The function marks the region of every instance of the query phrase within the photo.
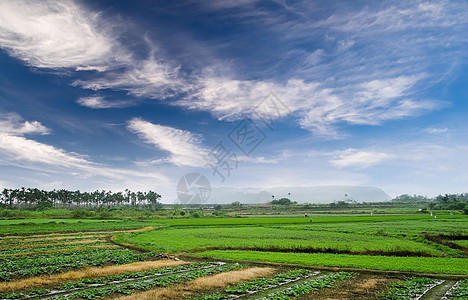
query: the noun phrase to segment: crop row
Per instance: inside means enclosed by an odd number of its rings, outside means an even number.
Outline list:
[[[391,288],[386,291],[383,296],[383,299],[390,300],[401,300],[412,299],[417,298],[422,295],[428,290],[438,283],[438,281],[434,279],[422,277],[412,277],[405,281],[398,283],[394,283]]]
[[[271,278],[265,278],[274,281],[276,277],[278,280],[276,285],[262,285],[264,278],[261,278],[251,282],[241,283],[235,286],[226,288],[225,291],[229,294],[224,294],[219,292],[199,297],[189,298],[186,300],[214,300],[231,299],[236,296],[231,295],[234,294],[251,294],[263,290],[268,290],[281,284],[281,282],[288,282],[288,280],[282,281],[282,277],[289,279],[289,282],[295,279],[295,274],[299,276],[299,278],[309,275],[316,274],[306,270],[300,269],[296,274],[294,271],[286,273],[279,274]],[[289,287],[270,294],[262,299],[269,300],[275,300],[290,299],[290,297],[297,297],[325,287],[331,287],[336,283],[343,280],[351,278],[354,274],[349,272],[339,272],[326,275],[301,283],[295,284]],[[246,285],[250,288],[243,289]]]
[[[16,235],[4,236],[0,237],[0,242],[5,242],[19,240],[39,239],[50,238],[65,238],[63,237],[70,238],[87,236],[106,235],[113,235],[111,234],[126,232],[126,230],[113,230],[109,231],[93,231],[91,232],[81,231],[65,233],[46,233],[40,234],[36,233],[25,235]]]
[[[269,289],[280,285],[294,281],[310,276],[316,275],[320,272],[312,272],[308,270],[304,269],[297,269],[286,272],[277,274],[272,277],[264,277],[258,278],[252,281],[242,282],[232,286],[229,286],[223,291],[228,294],[223,294],[219,292],[212,294],[199,297],[187,298],[193,300],[206,300],[229,299],[232,297],[232,294],[236,295],[243,294],[252,294],[260,291]]]
[[[39,258],[28,258],[20,260],[10,261],[4,261],[0,262],[0,267],[3,271],[14,272],[22,269],[34,267],[45,267],[51,265],[60,265],[78,261],[83,261],[91,259],[97,259],[96,264],[101,265],[100,260],[106,257],[111,254],[116,253],[132,253],[131,251],[122,249],[113,249],[111,250],[96,250],[91,253],[81,253],[76,251],[74,255],[62,256],[63,255],[58,256],[56,255]]]
[[[269,278],[260,278],[250,282],[242,282],[236,285],[226,288],[224,292],[235,294],[243,294],[249,292],[253,292],[279,285],[279,284],[289,282],[303,277],[308,275],[315,274],[305,269],[298,269],[283,273],[278,274],[273,277]]]
[[[19,247],[12,248],[0,249],[0,255],[12,254],[16,254],[24,252],[44,252],[44,251],[60,249],[76,247],[78,245],[76,244],[51,244],[53,245],[42,246],[23,248],[24,247],[18,248]],[[86,246],[92,246],[108,244],[110,244],[106,242],[102,242],[99,241],[91,243],[87,243]]]
[[[303,295],[308,294],[319,289],[331,287],[338,282],[351,278],[355,274],[350,272],[339,272],[320,277],[311,281],[293,285],[293,286],[286,289],[278,291],[267,296],[262,299],[265,300],[278,300],[289,299],[292,297],[297,297]]]
[[[58,244],[63,243],[74,242],[90,240],[98,240],[96,239],[102,240],[103,238],[102,237],[94,236],[84,236],[82,237],[73,237],[61,239],[47,239],[21,240],[17,240],[5,242],[0,242],[0,249],[3,249],[8,247],[17,246],[29,245],[33,246],[39,244]]]
[[[124,283],[122,282],[143,279],[147,279],[150,277],[163,276],[165,275],[191,271],[199,269],[203,269],[218,266],[219,264],[206,262],[208,263],[197,263],[172,267],[158,268],[146,271],[132,272],[126,273],[119,275],[113,275],[105,277],[87,278],[77,280],[63,283],[59,286],[55,286],[52,288],[35,288],[18,292],[0,294],[0,299],[16,299],[32,297],[39,295],[50,295],[60,293],[72,292],[89,288],[94,288],[97,286],[104,286],[113,283]]]
[[[45,258],[57,256],[57,254],[61,256],[65,256],[78,254],[82,254],[90,252],[103,251],[104,249],[108,249],[117,248],[118,246],[111,244],[103,244],[105,245],[90,246],[86,245],[81,247],[76,245],[76,247],[60,249],[53,249],[49,251],[39,252],[24,252],[10,255],[0,256],[0,263],[8,262],[27,259],[38,258]]]
[[[225,264],[223,265],[218,265],[211,268],[201,268],[187,272],[168,275],[150,279],[130,282],[121,284],[113,284],[102,287],[93,288],[71,293],[66,295],[58,296],[51,298],[55,300],[76,299],[94,299],[107,296],[114,294],[131,294],[137,291],[142,291],[160,287],[166,287],[185,281],[191,281],[197,278],[235,270],[243,267],[238,264]]]
[[[468,299],[468,280],[463,280],[458,282],[448,291],[447,292],[442,299],[445,300],[449,300],[447,299],[454,300],[464,300]]]
[[[14,261],[2,267],[2,271],[0,273],[0,280],[7,281],[14,277],[25,277],[62,272],[73,269],[77,269],[87,266],[101,266],[108,263],[116,264],[120,265],[137,261],[142,261],[152,254],[138,254],[126,249],[109,249],[107,250],[74,255],[50,257],[46,259],[29,259]]]

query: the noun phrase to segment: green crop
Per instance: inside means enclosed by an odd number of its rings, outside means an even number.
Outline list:
[[[394,300],[407,300],[412,299],[423,294],[428,287],[436,282],[436,280],[428,278],[420,277],[413,277],[403,282],[392,284],[392,287],[387,291],[383,294],[383,299]]]
[[[97,251],[80,254],[61,256],[51,256],[42,258],[26,259],[11,261],[4,261],[0,262],[0,266],[2,270],[0,273],[0,280],[7,281],[14,277],[25,277],[62,272],[67,270],[76,269],[88,266],[101,266],[105,264],[124,264],[144,260],[150,256],[150,253],[144,254],[136,254],[129,250],[116,248],[104,250],[100,249]]]
[[[307,294],[313,291],[324,288],[331,287],[337,282],[351,278],[355,274],[348,272],[340,272],[326,275],[308,282],[297,284],[284,290],[281,290],[261,299],[269,300],[286,299],[290,299],[290,297],[296,297]]]
[[[238,264],[226,264],[212,267],[213,268],[201,268],[187,272],[159,277],[146,281],[144,280],[127,283],[104,286],[104,287],[93,288],[80,291],[63,296],[54,297],[53,299],[94,299],[114,294],[130,294],[136,291],[142,291],[157,287],[166,287],[185,281],[191,281],[197,278],[235,270],[243,267]]]
[[[447,299],[454,300],[464,300],[468,299],[468,280],[463,280],[459,282],[454,286],[454,287],[445,294],[445,298]]]
[[[310,271],[303,269],[299,269],[297,270],[293,270],[285,273],[281,273],[274,276],[270,278],[259,278],[251,282],[243,282],[225,289],[225,292],[229,293],[242,294],[248,292],[257,291],[269,287],[277,285],[280,283],[288,281],[297,279],[305,276],[312,273]]]
[[[422,272],[450,274],[468,274],[468,266],[465,258],[431,257],[400,257],[378,256],[355,255],[317,253],[284,253],[270,252],[248,251],[225,251],[217,250],[199,253],[200,256],[228,259],[256,261],[262,261],[286,263],[290,263],[305,266],[324,266],[347,267],[365,268],[381,270],[411,271]]]

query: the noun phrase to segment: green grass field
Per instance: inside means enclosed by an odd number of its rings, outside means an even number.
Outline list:
[[[298,248],[317,248],[321,249],[332,248],[338,250],[361,251],[399,251],[422,252],[432,255],[441,255],[445,253],[431,245],[404,237],[391,237],[379,235],[326,231],[309,225],[305,225],[301,228],[284,226],[268,227],[251,226],[247,227],[218,227],[170,228],[128,236],[125,242],[139,245],[157,251],[175,252],[200,250],[209,247],[235,247],[264,248],[275,247],[291,249]]]
[[[400,257],[378,256],[356,255],[334,254],[315,253],[311,254],[307,253],[286,253],[232,250],[234,251],[224,251],[217,250],[213,251],[207,251],[199,253],[200,256],[221,258],[238,260],[257,261],[285,263],[295,264],[305,266],[321,266],[344,267],[370,269],[383,270],[406,271],[449,274],[468,274],[468,266],[466,258],[444,258],[422,257]]]
[[[4,235],[9,234],[23,234],[28,233],[51,232],[71,231],[88,230],[105,230],[128,229],[149,226],[149,222],[121,220],[106,220],[84,219],[21,219],[19,220],[0,220],[0,234]]]
[[[427,240],[424,234],[468,236],[468,216],[458,215],[438,215],[437,220],[427,215],[416,214],[411,215],[337,216],[313,216],[311,223],[309,218],[294,217],[177,219],[124,220],[68,219],[38,219],[0,220],[0,235],[49,232],[106,230],[130,229],[154,226],[157,230],[133,233],[117,234],[117,242],[132,244],[154,251],[175,253],[180,252],[223,258],[255,260],[302,264],[310,266],[334,266],[439,273],[468,274],[466,251],[462,249],[453,249],[448,246]],[[467,248],[467,241],[462,238],[451,242]]]
[[[308,218],[254,218],[210,219],[178,219],[158,220],[153,223],[166,226],[153,231],[118,235],[117,241],[132,244],[155,251],[197,253],[202,256],[210,256],[224,258],[282,262],[321,266],[334,266],[439,273],[468,274],[465,251],[426,240],[425,234],[463,235],[468,237],[468,217],[461,215],[439,215],[437,219],[426,215],[380,215],[376,216],[335,216],[313,217],[311,224]],[[463,246],[465,241],[455,241]]]

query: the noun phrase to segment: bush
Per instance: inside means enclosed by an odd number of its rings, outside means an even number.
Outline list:
[[[83,218],[90,218],[95,216],[95,212],[90,210],[84,209],[80,209],[78,210],[74,210],[72,213],[72,218],[78,219]]]

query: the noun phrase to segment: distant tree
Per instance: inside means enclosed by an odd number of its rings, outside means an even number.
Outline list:
[[[146,193],[146,201],[147,199],[151,206],[151,210],[154,211],[161,209],[162,205],[158,201],[161,197],[162,196],[157,193],[152,191],[148,191],[150,192]]]
[[[430,199],[425,196],[420,195],[416,195],[416,194],[412,196],[407,194],[403,194],[401,195],[396,197],[391,201],[398,202],[410,202],[414,201],[415,202],[430,201]]]
[[[281,198],[277,200],[273,200],[272,199],[271,204],[276,205],[290,205],[294,203],[289,199],[287,198]]]
[[[231,206],[234,207],[238,207],[242,206],[242,203],[238,201],[235,201],[231,203]]]

